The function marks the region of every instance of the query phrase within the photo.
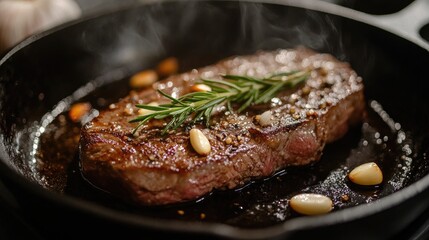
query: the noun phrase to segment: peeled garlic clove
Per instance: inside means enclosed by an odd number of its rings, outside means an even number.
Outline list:
[[[291,198],[289,204],[292,209],[297,212],[304,215],[316,215],[325,214],[329,212],[333,209],[333,203],[330,198],[323,195],[317,194],[307,193],[299,194]]]
[[[79,122],[84,116],[88,114],[91,109],[91,104],[84,102],[86,103],[76,103],[72,105],[70,109],[69,114],[70,119],[74,122]]]
[[[168,76],[177,73],[179,68],[179,64],[177,58],[173,57],[169,57],[160,62],[157,67],[157,72],[162,76]]]
[[[271,125],[273,122],[273,116],[272,112],[268,110],[269,111],[266,111],[260,115],[259,116],[257,119],[258,119],[260,125],[264,127],[267,126]]]
[[[156,72],[153,70],[146,70],[139,72],[132,76],[129,82],[130,87],[135,89],[148,87],[150,86],[158,80],[158,76]]]
[[[81,11],[77,3],[72,0],[31,0],[33,1],[2,0],[0,3],[0,52],[5,50],[11,47],[30,35],[37,32],[43,31],[60,24],[77,18],[81,15]]]
[[[138,111],[138,115],[142,116],[150,114],[154,112],[154,111],[148,109],[140,108]],[[156,106],[160,105],[156,102],[152,102],[146,105],[150,106]]]
[[[356,184],[360,185],[369,186],[381,184],[383,180],[383,176],[382,172],[376,163],[372,162],[370,162],[361,165],[353,169],[348,175],[350,181]]]
[[[207,138],[200,129],[195,129],[195,128],[190,130],[190,141],[192,146],[197,153],[201,155],[205,155],[209,154],[211,150],[211,146],[210,143]]]
[[[211,87],[205,84],[196,84],[191,87],[191,91],[194,92],[207,92],[212,91]]]

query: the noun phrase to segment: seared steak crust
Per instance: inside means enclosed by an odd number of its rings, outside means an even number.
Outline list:
[[[343,136],[351,125],[361,121],[365,113],[365,106],[362,81],[347,63],[340,62],[330,55],[316,53],[304,48],[298,48],[271,52],[259,52],[250,56],[241,56],[230,58],[213,65],[171,77],[154,84],[153,88],[132,93],[84,126],[81,133],[80,151],[81,169],[85,178],[94,185],[113,194],[140,204],[157,205],[173,203],[196,199],[215,189],[235,188],[246,183],[251,179],[269,176],[279,169],[292,165],[304,165],[318,160],[326,143],[331,142]],[[152,121],[141,129],[133,137],[132,132],[137,123],[128,123],[137,116],[136,104],[166,101],[155,90],[160,89],[177,97],[189,92],[192,85],[202,77],[216,79],[221,74],[230,74],[261,77],[274,73],[302,69],[312,69],[310,78],[302,85],[292,90],[286,90],[268,104],[254,106],[244,113],[239,115],[220,110],[218,114],[214,116],[210,128],[198,124],[192,127],[200,128],[209,140],[212,147],[209,156],[201,156],[194,151],[189,140],[189,125],[171,132],[166,136],[159,135],[166,121]],[[266,121],[261,124],[260,115],[265,112],[263,116]]]

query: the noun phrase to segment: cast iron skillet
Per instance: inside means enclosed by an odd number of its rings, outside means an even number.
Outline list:
[[[322,2],[304,1],[264,1],[260,2],[210,1],[187,2],[179,1],[164,1],[155,3],[145,3],[71,23],[65,26],[31,37],[12,49],[0,62],[0,123],[1,131],[0,168],[2,180],[7,184],[25,210],[35,219],[42,230],[64,237],[77,237],[89,230],[100,237],[115,233],[145,236],[186,238],[221,237],[251,239],[266,238],[319,237],[380,239],[390,237],[405,227],[428,206],[429,182],[427,156],[429,152],[429,98],[426,68],[429,64],[429,47],[412,31],[395,30],[391,17],[376,18]],[[86,97],[90,98],[106,85],[109,92],[118,98],[125,95],[129,89],[118,87],[125,84],[127,76],[140,69],[151,67],[164,57],[177,55],[184,70],[206,65],[231,55],[252,53],[258,50],[294,47],[302,44],[317,51],[329,53],[349,63],[364,78],[369,106],[390,136],[407,140],[398,151],[393,151],[392,159],[403,161],[399,170],[396,161],[391,167],[386,181],[391,187],[400,182],[398,189],[383,189],[378,192],[384,196],[373,202],[374,194],[364,199],[371,203],[340,210],[324,216],[295,218],[282,222],[257,226],[246,226],[244,218],[234,224],[211,221],[193,221],[158,217],[164,210],[126,208],[114,201],[104,204],[90,195],[85,186],[77,184],[71,191],[68,182],[64,188],[60,183],[51,182],[37,171],[36,164],[38,160],[37,149],[41,135],[50,122],[68,108],[71,103]],[[274,179],[247,190],[259,196],[248,196],[247,203],[257,201],[263,196],[270,196],[270,191],[257,193],[258,188],[293,185],[287,182],[270,184]],[[326,155],[335,159],[347,159],[348,149],[341,143],[332,145]],[[222,205],[222,197],[227,195],[216,195],[212,211],[221,212],[231,210]],[[427,6],[426,1],[418,1],[409,7],[413,14]],[[300,172],[315,171],[327,161],[322,162]],[[288,176],[296,170],[287,170],[278,177]],[[321,176],[316,174],[316,182],[303,186],[302,190],[320,180]],[[415,19],[415,24],[421,24],[425,19]],[[71,218],[73,225],[64,224]],[[355,148],[359,142],[352,142]]]

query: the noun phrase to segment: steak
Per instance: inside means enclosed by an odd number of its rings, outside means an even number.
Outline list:
[[[362,79],[350,68],[349,64],[339,61],[330,55],[317,53],[305,48],[297,48],[265,52],[261,51],[253,55],[232,57],[212,65],[167,78],[154,84],[152,88],[137,92],[133,91],[125,98],[100,113],[100,115],[84,126],[81,132],[80,147],[81,170],[85,179],[97,187],[123,199],[145,205],[162,205],[198,199],[216,189],[231,189],[244,185],[253,179],[267,177],[287,166],[308,164],[319,160],[325,145],[342,137],[348,130],[351,125],[361,122],[365,114],[365,104]],[[221,74],[228,74],[261,77],[274,73],[304,69],[310,69],[311,73],[307,81],[292,89],[282,91],[267,104],[254,105],[241,114],[226,111],[224,107],[220,107],[212,117],[210,127],[198,123],[192,126],[183,126],[165,135],[160,134],[168,120],[152,120],[141,128],[133,135],[133,130],[139,123],[128,123],[138,116],[136,104],[161,103],[169,101],[155,90],[160,89],[174,97],[178,97],[190,92],[191,86],[201,78],[218,79]],[[207,156],[199,155],[190,145],[189,132],[191,128],[200,128],[211,144],[211,151]]]

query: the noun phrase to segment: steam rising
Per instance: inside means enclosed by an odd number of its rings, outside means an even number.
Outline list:
[[[305,46],[319,51],[332,53],[342,60],[346,59],[344,52],[343,36],[341,25],[337,18],[309,10],[278,5],[247,2],[207,2],[192,1],[167,3],[159,2],[140,6],[132,10],[123,12],[114,16],[103,17],[87,27],[86,31],[81,34],[89,51],[100,55],[107,67],[126,64],[136,68],[149,67],[151,63],[169,55],[176,55],[185,60],[185,65],[192,67],[198,67],[212,62],[226,56],[251,53],[260,50]]]
[[[332,45],[328,40],[329,34],[334,34],[339,36],[338,31],[331,19],[327,18],[324,19],[323,16],[314,12],[304,10],[301,14],[297,14],[292,11],[279,11],[271,5],[267,5],[259,3],[253,3],[251,4],[240,2],[241,26],[241,34],[240,39],[246,41],[250,40],[256,49],[265,49],[273,46],[277,46],[281,47],[285,45],[289,47],[299,45],[303,45],[310,48],[317,49],[322,49]],[[287,15],[294,16],[290,19],[287,18]]]

